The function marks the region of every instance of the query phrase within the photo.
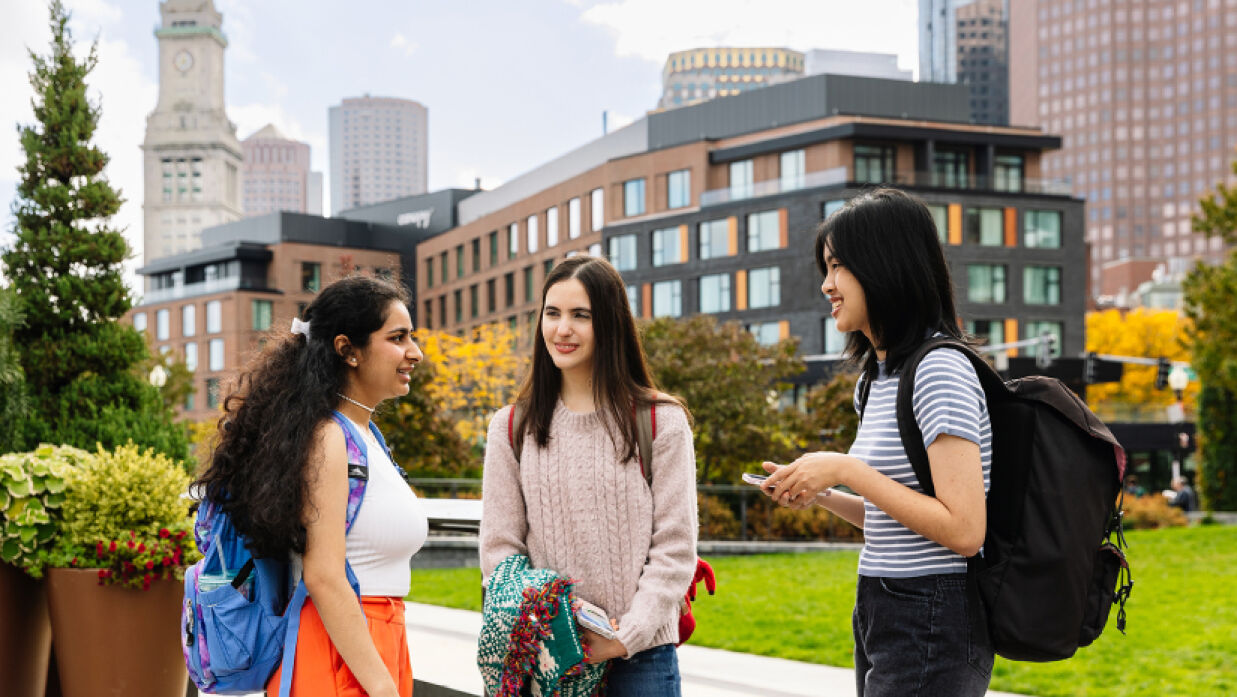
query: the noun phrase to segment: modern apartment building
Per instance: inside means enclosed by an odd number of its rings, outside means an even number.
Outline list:
[[[1043,153],[1059,147],[1060,139],[1035,129],[970,125],[965,86],[821,75],[679,109],[657,112],[547,163],[494,190],[475,195],[460,203],[460,226],[419,244],[417,296],[425,326],[462,332],[487,322],[503,322],[523,332],[536,326],[540,287],[555,262],[578,253],[605,254],[623,274],[634,311],[641,318],[706,313],[745,325],[764,342],[799,336],[803,354],[833,354],[841,349],[810,253],[817,225],[848,198],[874,185],[896,185],[924,198],[932,208],[950,262],[967,328],[995,343],[1036,336],[1046,330],[1062,338],[1057,350],[1073,356],[1083,352],[1086,247],[1082,239],[1082,205],[1061,183],[1043,180],[1039,167]]]
[[[306,143],[287,138],[273,124],[269,124],[241,142],[244,160],[243,171],[243,201],[244,215],[248,217],[283,211],[320,215],[322,211],[322,173],[310,171],[310,146]]]
[[[427,192],[428,140],[428,109],[416,101],[390,97],[365,96],[344,99],[342,103],[329,109],[330,168],[331,184],[331,215],[337,214],[342,210]]]
[[[1090,265],[1091,291],[1101,303],[1126,304],[1123,299],[1151,278],[1156,267],[1183,268],[1196,260],[1217,261],[1224,255],[1223,243],[1192,232],[1190,219],[1199,198],[1219,181],[1234,181],[1229,169],[1237,146],[1237,0],[1141,1],[1092,0],[1084,3],[1057,1],[1012,4],[1011,31],[1012,122],[1037,126],[1062,135],[1063,148],[1044,157],[1044,175],[1072,180],[1074,194],[1087,200],[1086,237],[1093,251]]]
[[[931,82],[962,83],[969,87],[970,119],[976,123],[1003,125],[1009,123],[1008,26],[1009,0],[919,0],[919,16],[920,56],[919,81]]]
[[[694,49],[670,53],[663,69],[663,92],[658,104],[658,109],[668,109],[697,103],[795,79],[804,75],[804,54],[784,48],[754,47],[715,47]]]

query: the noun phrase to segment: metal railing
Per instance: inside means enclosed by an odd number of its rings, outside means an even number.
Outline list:
[[[223,278],[208,280],[195,283],[190,283],[175,285],[171,287],[148,290],[143,293],[140,304],[153,304],[173,300],[238,289],[241,285],[241,276],[232,276]]]

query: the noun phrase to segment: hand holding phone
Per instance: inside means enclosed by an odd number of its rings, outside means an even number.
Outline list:
[[[615,639],[617,634],[610,622],[607,613],[602,609],[586,601],[577,599],[575,603],[575,615],[578,623],[582,628],[587,629],[607,639]]]

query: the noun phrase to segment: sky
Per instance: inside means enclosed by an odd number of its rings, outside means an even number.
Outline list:
[[[350,0],[215,0],[229,44],[224,61],[227,110],[241,140],[271,122],[286,135],[310,143],[312,168],[322,172],[329,189],[328,108],[346,98],[366,94],[414,99],[429,108],[429,188],[472,187],[476,178],[490,189],[601,135],[604,111],[611,129],[629,123],[657,105],[663,64],[669,52],[705,46],[775,46],[801,50],[824,48],[898,54],[899,68],[917,71],[917,0],[469,0]],[[82,52],[97,40],[99,65],[88,79],[92,100],[103,108],[96,143],[112,158],[105,174],[127,199],[113,223],[124,229],[136,258],[127,265],[130,282],[141,253],[142,151],[146,117],[157,101],[157,44],[153,32],[160,21],[158,0],[63,0],[73,16],[70,26]],[[45,55],[50,37],[46,5],[38,0],[0,0],[0,246],[11,244],[17,168],[22,159],[15,126],[31,122],[28,49]]]

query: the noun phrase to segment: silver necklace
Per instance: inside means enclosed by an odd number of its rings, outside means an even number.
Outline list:
[[[337,392],[337,396],[365,410],[372,415],[376,407],[371,408],[362,403],[343,394]]]

